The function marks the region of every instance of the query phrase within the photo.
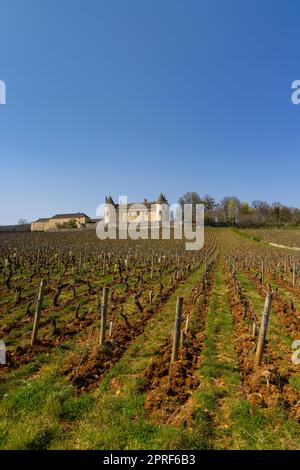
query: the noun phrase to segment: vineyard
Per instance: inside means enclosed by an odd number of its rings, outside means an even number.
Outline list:
[[[33,233],[0,233],[0,338],[6,345],[6,363],[0,366],[0,449],[300,449],[300,365],[292,359],[294,342],[300,339],[300,252],[274,247],[270,243],[300,247],[300,236],[296,231],[211,229],[206,229],[204,250],[186,252],[184,240],[99,241],[93,232]],[[267,329],[260,356],[257,352],[263,327]],[[263,311],[268,321],[262,322]]]

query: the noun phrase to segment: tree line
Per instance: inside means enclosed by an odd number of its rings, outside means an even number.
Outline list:
[[[179,198],[178,202],[180,205],[187,204],[192,204],[194,216],[196,204],[204,204],[205,210],[205,225],[212,225],[234,226],[245,227],[280,226],[288,225],[291,226],[296,226],[300,225],[300,209],[286,206],[277,201],[269,205],[266,201],[254,200],[251,204],[240,201],[236,196],[226,196],[219,203],[211,195],[206,195],[202,197],[196,192],[188,192]]]

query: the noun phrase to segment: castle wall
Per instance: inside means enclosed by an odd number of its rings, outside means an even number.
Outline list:
[[[126,213],[122,212],[119,215],[119,210],[117,207],[115,210],[115,216],[116,218],[115,223],[117,224],[120,222],[150,222],[151,220],[155,222],[162,222],[162,215],[166,215],[165,216],[164,220],[169,220],[169,206],[160,204],[152,204],[151,207],[146,207],[141,204],[136,204],[129,206]],[[109,204],[105,206],[104,215],[104,224],[112,223],[114,215],[112,215],[113,207]]]
[[[85,224],[86,222],[86,218],[84,217],[67,217],[65,218],[49,219],[49,229],[52,230],[56,229],[57,228],[61,225],[65,224],[72,220],[75,220],[77,224],[77,227],[80,227],[81,224]]]
[[[58,228],[59,226],[69,222],[71,220],[75,220],[78,228],[87,222],[87,218],[82,216],[83,217],[54,218],[50,219],[47,221],[37,221],[32,223],[31,226],[31,231],[45,231],[54,230]]]
[[[31,225],[31,231],[45,231],[49,230],[49,221],[45,221],[43,222],[33,222]]]

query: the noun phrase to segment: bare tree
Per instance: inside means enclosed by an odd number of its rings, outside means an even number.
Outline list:
[[[23,225],[28,224],[28,221],[26,219],[22,218],[21,217],[18,221],[18,225]]]
[[[233,196],[229,197],[224,197],[220,204],[220,205],[223,209],[226,223],[233,224],[238,224],[239,222],[240,201],[237,197]]]
[[[202,201],[200,195],[196,192],[188,192],[183,195],[183,196],[179,198],[178,202],[183,208],[184,204],[191,204],[192,206],[192,218],[193,222],[195,222],[196,216],[196,205],[198,204],[202,204]]]

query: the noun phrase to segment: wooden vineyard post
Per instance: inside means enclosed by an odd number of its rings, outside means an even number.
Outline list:
[[[125,268],[127,275],[129,271],[129,256],[127,255],[125,259]]]
[[[99,346],[101,349],[104,345],[105,343],[106,325],[107,319],[107,314],[108,296],[109,288],[107,287],[103,287],[103,296],[101,310],[101,324],[100,337]]]
[[[36,266],[36,272],[40,271],[39,270],[40,256],[40,248],[39,248],[37,253]]]
[[[181,329],[181,333],[180,344],[181,350],[182,350],[184,346],[184,342],[185,334],[183,329]]]
[[[294,288],[295,286],[295,277],[296,269],[295,262],[293,262],[293,271],[292,284]]]
[[[183,297],[178,297],[177,300],[176,308],[176,312],[174,326],[174,334],[173,343],[172,354],[171,363],[172,363],[178,360],[179,356],[179,350],[181,331],[182,310],[183,302]]]
[[[113,330],[113,321],[110,321],[109,336],[110,338],[112,336]]]
[[[35,344],[37,337],[38,330],[40,317],[43,301],[44,295],[44,290],[46,282],[44,279],[42,279],[40,285],[37,303],[34,320],[34,322],[31,340],[31,347]]]
[[[107,275],[106,274],[106,253],[104,253],[103,262],[103,276]]]
[[[245,303],[242,305],[242,319],[245,320],[247,313],[247,307]]]
[[[187,334],[189,323],[189,317],[190,319],[189,313],[186,318],[185,330],[185,334]]]
[[[273,293],[272,292],[269,285],[268,286],[268,290],[266,294],[264,309],[263,311],[261,325],[259,333],[257,346],[255,358],[255,365],[260,367],[264,347],[266,336],[269,318],[270,313],[271,309]]]
[[[151,279],[153,279],[154,267],[154,257],[152,254],[151,263]]]
[[[176,279],[180,279],[180,257],[178,254],[177,261],[177,268],[176,275]]]
[[[261,271],[261,283],[263,287],[264,284],[264,279],[265,271],[264,260],[262,260]]]

